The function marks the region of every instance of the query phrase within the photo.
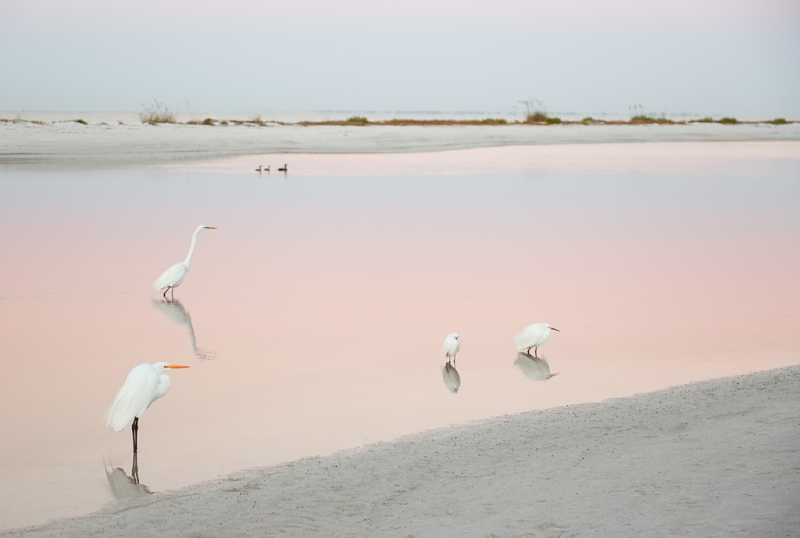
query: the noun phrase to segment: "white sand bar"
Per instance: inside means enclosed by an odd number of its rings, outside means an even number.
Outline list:
[[[86,125],[70,122],[50,124],[16,123],[0,123],[0,166],[97,167],[166,163],[241,155],[303,153],[384,153],[421,152],[517,145],[599,143],[701,141],[755,141],[800,140],[800,124],[777,125],[763,124],[722,125],[718,124],[658,125],[582,125],[426,126],[268,126],[246,125],[214,126],[167,124],[157,125]]]
[[[582,536],[635,537],[687,536],[708,537],[798,536],[800,524],[800,365],[743,376],[714,380],[626,398],[498,418],[472,424],[428,432],[327,457],[307,459],[267,469],[245,471],[217,481],[113,505],[93,515],[40,527],[7,532],[2,536],[110,536],[165,537],[282,536],[457,537]]]

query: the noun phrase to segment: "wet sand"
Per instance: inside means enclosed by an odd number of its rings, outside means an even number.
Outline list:
[[[250,536],[565,536],[796,536],[800,523],[800,390],[800,367],[796,366],[742,376],[708,381],[632,397],[531,412],[431,431],[320,458],[310,458],[270,468],[251,470],[176,491],[123,501],[89,516],[1,534],[10,537],[93,536],[187,537]]]
[[[800,124],[778,125],[730,125],[708,124],[673,125],[565,125],[543,126],[517,125],[491,126],[352,126],[278,126],[128,125],[85,125],[70,122],[44,125],[28,123],[0,123],[0,167],[93,168],[181,162],[241,155],[317,153],[397,153],[428,152],[502,146],[529,145],[658,142],[782,141],[800,140]]]

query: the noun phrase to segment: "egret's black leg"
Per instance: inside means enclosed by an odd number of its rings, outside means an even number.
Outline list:
[[[174,300],[174,287],[169,289],[171,290],[171,299]]]
[[[136,454],[138,450],[137,444],[138,438],[138,417],[136,417],[133,421],[132,426],[133,446],[133,450],[134,454]]]
[[[164,299],[166,299],[166,295],[170,288],[168,286],[165,290],[163,295]]]
[[[534,355],[537,359],[538,357],[538,347],[534,347]]]

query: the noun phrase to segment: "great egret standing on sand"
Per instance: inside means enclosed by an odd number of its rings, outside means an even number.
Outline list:
[[[519,351],[526,350],[530,356],[530,349],[534,348],[534,356],[538,357],[537,352],[538,347],[543,346],[549,339],[551,334],[551,330],[561,332],[545,323],[537,323],[525,327],[519,335],[515,337],[516,344]]]
[[[461,345],[461,341],[458,333],[451,333],[445,338],[442,349],[442,352],[448,360],[452,357],[454,361],[457,353],[460,349]]]
[[[216,227],[200,225],[195,231],[192,237],[190,249],[185,260],[174,265],[168,269],[154,282],[153,286],[156,291],[164,289],[164,298],[166,298],[166,292],[172,290],[171,295],[174,299],[174,288],[180,285],[187,275],[191,267],[192,260],[196,245],[197,237],[200,232],[207,229],[211,230],[216,229]]]
[[[115,432],[119,432],[132,420],[133,453],[137,453],[138,427],[138,420],[145,412],[153,402],[162,397],[171,389],[171,378],[163,372],[167,369],[189,368],[189,366],[174,365],[163,362],[152,364],[142,364],[132,369],[107,414],[107,426],[112,427]]]

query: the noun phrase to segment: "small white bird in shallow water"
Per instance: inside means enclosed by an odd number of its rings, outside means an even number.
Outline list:
[[[456,353],[460,350],[461,344],[461,340],[458,333],[450,333],[445,339],[442,348],[442,352],[448,360],[452,357],[455,362]]]
[[[171,378],[163,372],[167,369],[189,368],[189,366],[174,365],[163,362],[152,364],[142,364],[134,367],[128,375],[124,384],[120,390],[107,414],[107,426],[112,427],[115,432],[120,432],[132,419],[133,452],[137,453],[138,429],[138,420],[145,412],[153,402],[167,394],[171,386]]]
[[[174,298],[174,288],[180,285],[187,275],[191,267],[192,260],[196,245],[197,237],[200,232],[207,229],[213,230],[215,227],[200,225],[195,231],[192,237],[190,249],[185,260],[174,265],[168,269],[154,282],[153,287],[156,291],[164,289],[164,298],[166,298],[167,291],[173,290],[170,295]]]
[[[538,347],[545,345],[549,339],[552,331],[560,332],[559,330],[545,323],[537,323],[525,327],[519,335],[515,337],[516,344],[519,351],[525,350],[530,356],[530,349],[534,348],[534,356],[538,357],[537,352]]]

